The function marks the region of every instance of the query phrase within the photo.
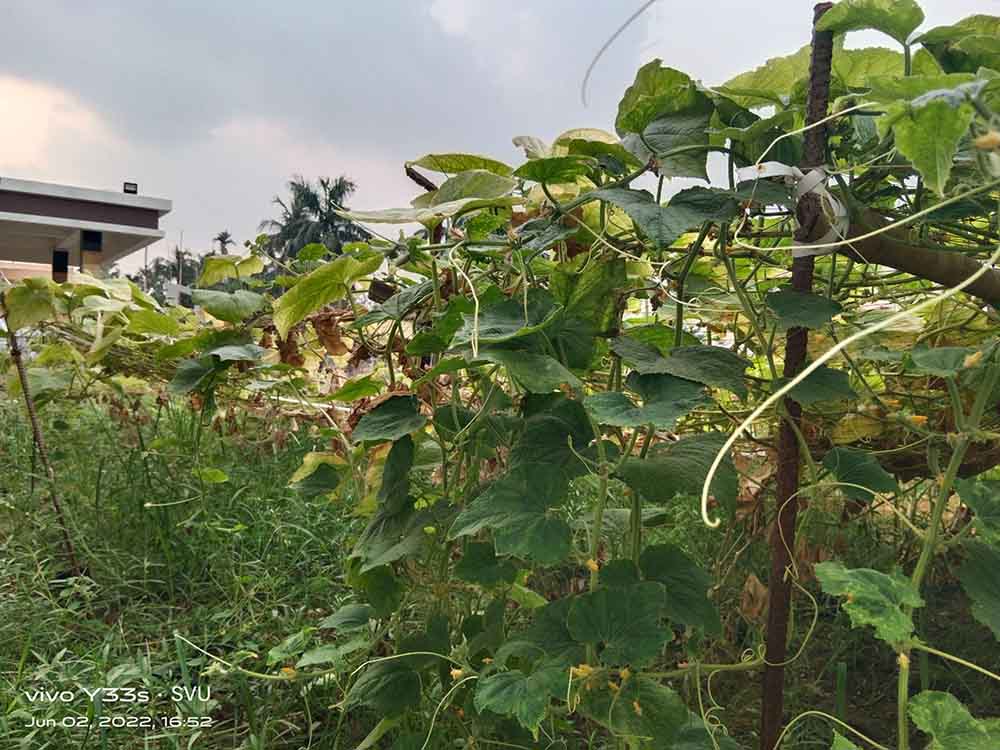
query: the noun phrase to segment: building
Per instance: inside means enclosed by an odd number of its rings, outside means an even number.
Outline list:
[[[125,183],[122,193],[0,177],[0,272],[9,281],[35,276],[46,276],[61,281],[72,276],[77,269],[91,273],[109,269],[114,262],[161,239],[165,235],[158,222],[172,209],[172,201],[138,195],[134,183]]]

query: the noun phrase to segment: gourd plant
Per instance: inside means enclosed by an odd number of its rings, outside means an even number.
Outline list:
[[[215,667],[278,682],[338,681],[338,739],[368,734],[358,747],[494,747],[737,748],[749,740],[729,737],[705,682],[717,674],[780,669],[808,648],[812,627],[797,628],[798,653],[779,663],[726,647],[719,597],[746,547],[766,536],[747,516],[774,519],[787,504],[808,500],[792,529],[805,544],[823,545],[840,524],[849,530],[876,506],[889,508],[918,543],[898,542],[900,568],[887,572],[826,561],[813,566],[778,532],[772,540],[789,555],[770,581],[815,604],[806,572],[842,604],[853,627],[869,627],[898,657],[898,748],[908,749],[912,725],[931,737],[930,748],[989,748],[1000,742],[996,720],[977,720],[952,695],[927,689],[910,698],[911,659],[916,651],[999,676],[923,641],[912,612],[929,604],[921,590],[941,553],[963,560],[960,576],[978,618],[1000,637],[1000,596],[990,574],[998,562],[995,479],[998,388],[997,301],[1000,71],[999,18],[979,15],[914,36],[924,15],[913,1],[843,0],[816,20],[816,31],[833,35],[829,117],[807,119],[810,47],[711,88],[656,60],[642,67],[619,103],[614,132],[571,129],[551,142],[519,136],[527,161],[516,167],[469,153],[428,154],[406,165],[425,191],[404,208],[344,213],[353,222],[422,228],[345,247],[332,259],[324,246],[309,246],[278,276],[260,277],[269,262],[260,244],[248,258],[209,257],[195,299],[211,328],[183,310],[164,310],[125,282],[19,285],[5,294],[8,328],[39,324],[88,348],[75,389],[157,362],[173,368],[169,387],[208,413],[227,400],[252,399],[315,415],[318,442],[291,481],[300,491],[330,495],[330,513],[355,512],[368,519],[344,565],[356,598],[272,650],[274,674],[220,661]],[[795,232],[796,185],[760,177],[759,164],[803,162],[803,134],[823,127],[828,188],[810,225]],[[774,480],[775,438],[782,423],[791,427],[804,478],[781,503],[758,507]],[[704,489],[706,519],[722,521],[709,567],[663,533],[665,524],[693,523]],[[834,724],[833,748],[886,747],[840,718],[810,710],[761,736],[764,748],[777,746],[800,721],[819,716]],[[789,355],[775,343],[790,329],[812,329],[810,370],[781,373]],[[901,44],[901,50],[844,48],[844,33],[877,29]],[[787,285],[794,249],[815,253],[812,291]],[[962,527],[943,528],[942,518],[955,491],[975,516]],[[348,357],[373,371],[345,382],[321,363]],[[704,182],[676,191],[674,179]],[[765,467],[754,489],[750,466]]]

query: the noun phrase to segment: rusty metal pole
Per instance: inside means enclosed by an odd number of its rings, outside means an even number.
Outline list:
[[[799,504],[796,494],[799,489],[800,449],[795,430],[801,425],[801,405],[787,397],[784,404],[786,415],[779,428],[776,489],[776,517],[770,538],[771,568],[769,583],[769,607],[766,638],[766,664],[763,679],[761,719],[761,750],[774,750],[783,722],[784,698],[784,664],[787,658],[787,640],[792,582],[787,578]],[[833,44],[833,33],[819,32],[813,29],[809,87],[806,112],[806,125],[815,123],[827,116]],[[805,366],[809,331],[803,327],[794,327],[787,332],[783,375],[787,378],[796,376]],[[819,197],[810,193],[801,198],[796,209],[799,226],[795,235],[796,242],[810,241],[823,213]],[[827,138],[824,125],[806,131],[803,160],[800,165],[804,171],[824,165]],[[814,257],[806,256],[793,258],[791,286],[795,291],[812,292]],[[826,2],[815,5],[813,25],[832,7],[833,3]]]

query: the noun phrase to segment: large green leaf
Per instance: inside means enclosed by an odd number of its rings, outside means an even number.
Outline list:
[[[585,175],[597,166],[597,160],[591,157],[579,155],[566,155],[533,159],[520,166],[513,174],[517,177],[526,180],[549,184],[566,183],[575,182],[577,177]]]
[[[289,330],[311,313],[336,300],[346,297],[349,293],[351,284],[358,279],[375,271],[381,264],[383,257],[379,254],[371,254],[357,258],[345,255],[316,269],[300,280],[274,303],[274,323],[281,337],[286,336]]]
[[[952,377],[956,376],[965,369],[965,359],[976,351],[969,347],[920,347],[912,349],[909,353],[910,358],[916,370],[938,377]]]
[[[192,300],[194,304],[203,308],[211,315],[221,320],[232,323],[240,323],[263,306],[265,299],[262,295],[245,290],[230,292],[197,289],[192,292]]]
[[[572,531],[566,520],[547,514],[538,513],[511,519],[493,533],[498,554],[527,558],[543,565],[552,565],[566,559],[572,551]]]
[[[825,593],[846,597],[843,607],[849,616],[853,627],[874,626],[876,637],[893,645],[907,643],[912,636],[914,627],[912,617],[903,609],[920,607],[925,604],[912,582],[898,574],[889,575],[872,569],[847,569],[839,562],[824,562],[815,565],[815,573]]]
[[[515,350],[495,349],[480,349],[478,358],[505,366],[513,379],[531,393],[545,393],[557,390],[565,384],[574,389],[578,389],[583,386],[579,379],[556,359],[547,355]]]
[[[860,750],[857,745],[852,742],[839,733],[835,731],[833,733],[833,743],[831,746],[830,750]]]
[[[978,531],[988,538],[994,540],[1000,540],[1000,480],[966,479],[957,479],[956,484],[956,489],[962,502],[971,508],[975,514],[974,522]]]
[[[427,207],[469,198],[492,199],[508,195],[518,184],[513,178],[482,169],[473,169],[458,173],[444,182],[437,190],[423,194],[410,203],[415,207]]]
[[[933,90],[949,89],[973,81],[976,77],[971,74],[939,74],[933,75],[889,76],[876,76],[869,79],[867,84],[870,89],[869,98],[886,103],[891,103],[897,100],[910,101]]]
[[[547,289],[532,289],[528,295],[527,302],[521,297],[506,299],[480,309],[479,315],[462,313],[463,325],[455,334],[452,341],[453,348],[471,343],[474,332],[481,344],[501,343],[536,333],[553,324],[559,311]]]
[[[891,130],[894,136],[896,146],[922,176],[924,183],[938,194],[943,195],[951,172],[954,158],[961,140],[967,134],[975,113],[974,106],[962,97],[953,98],[937,95],[949,93],[932,91],[909,103],[892,104],[876,122],[882,138]]]
[[[55,316],[55,285],[50,280],[41,278],[29,278],[3,292],[3,309],[8,329],[14,331],[31,326]]]
[[[924,20],[924,14],[919,5],[913,0],[840,0],[820,18],[816,25],[817,30],[838,33],[868,29],[880,30],[902,44]]]
[[[361,418],[352,433],[352,438],[355,442],[370,441],[394,441],[423,427],[427,418],[419,412],[417,399],[412,396],[395,396],[380,404]]]
[[[524,727],[530,731],[535,731],[546,716],[549,703],[553,697],[565,697],[568,670],[558,667],[545,667],[527,675],[518,670],[499,672],[483,677],[477,683],[474,701],[477,711],[488,710],[500,715],[514,717]]]
[[[681,734],[689,722],[690,713],[680,696],[673,690],[647,677],[633,676],[623,682],[617,691],[610,690],[604,685],[596,685],[592,690],[581,690],[579,712],[608,729],[613,735],[627,739],[631,746],[644,750],[673,749],[673,740],[683,738]],[[709,750],[714,747],[709,737],[705,737],[705,743],[696,750]],[[730,750],[731,745],[721,744],[722,750]],[[695,750],[691,747],[680,746],[685,750]]]
[[[231,278],[238,278],[245,279],[259,273],[264,270],[264,262],[260,257],[253,255],[243,257],[235,255],[210,255],[202,258],[202,270],[198,280],[199,286],[208,287]]]
[[[984,723],[976,720],[959,700],[949,693],[927,690],[911,698],[908,705],[908,711],[911,719],[920,730],[932,737],[931,743],[927,746],[927,750],[996,750],[996,745]]]
[[[688,75],[675,69],[663,66],[661,59],[654,59],[639,69],[632,85],[627,88],[619,104],[615,127],[620,137],[628,133],[642,133],[655,120],[666,115],[696,111],[707,106],[711,109],[711,102],[705,94],[700,91]]]
[[[362,629],[368,625],[374,615],[374,610],[369,604],[349,604],[340,608],[320,622],[318,627],[326,629],[332,629],[345,632]]]
[[[917,40],[934,56],[945,72],[950,73],[958,72],[975,73],[982,67],[998,69],[995,58],[998,52],[996,44],[997,37],[1000,33],[1000,17],[982,14],[977,14],[965,18],[953,25],[936,27],[921,35]]]
[[[599,424],[623,427],[636,427],[651,424],[658,429],[672,429],[678,419],[693,410],[710,402],[702,386],[687,380],[668,375],[639,375],[633,372],[628,379],[629,387],[642,395],[643,405],[638,407],[624,393],[612,391],[590,395],[584,401],[584,405]]]
[[[766,306],[777,315],[780,324],[783,328],[800,327],[815,329],[821,328],[835,316],[841,313],[843,308],[838,302],[819,295],[797,291],[792,289],[782,289],[765,295]]]
[[[136,310],[131,310],[126,313],[129,320],[128,330],[130,333],[159,335],[164,336],[175,336],[179,335],[181,328],[177,319],[166,314],[150,308],[143,308]]]
[[[724,388],[745,397],[747,388],[743,374],[750,363],[727,349],[700,345],[673,347],[665,357],[657,350],[630,337],[624,336],[614,340],[611,345],[612,350],[642,374],[668,374],[714,387]]]
[[[804,405],[828,401],[853,400],[857,399],[857,394],[851,386],[849,374],[842,370],[836,370],[825,366],[821,366],[793,388],[789,394],[792,399]],[[774,383],[776,387],[782,386],[787,380],[783,377]]]
[[[439,154],[427,154],[406,164],[420,167],[441,173],[454,174],[470,170],[485,170],[495,174],[505,176],[511,174],[512,168],[501,162],[488,157],[478,155],[458,153],[443,153]]]
[[[468,542],[462,557],[455,567],[455,575],[462,580],[488,587],[503,583],[512,583],[516,576],[517,571],[511,560],[501,560],[496,557],[493,545],[485,542]]]
[[[828,452],[823,459],[823,465],[838,481],[851,485],[841,487],[842,492],[851,499],[866,502],[872,500],[875,493],[889,493],[898,492],[899,488],[897,482],[879,463],[871,453],[863,450],[845,447],[836,447]]]
[[[670,544],[651,545],[642,551],[639,563],[644,578],[664,584],[666,591],[664,613],[672,622],[703,628],[709,635],[718,636],[722,634],[721,620],[717,608],[708,598],[707,593],[713,582],[710,576],[689,556],[678,547]]]
[[[610,665],[643,665],[655,658],[663,645],[672,635],[661,623],[664,604],[665,590],[661,584],[654,582],[644,582],[621,588],[600,588],[593,592],[576,597],[569,611],[567,623],[570,634],[578,642],[602,645],[599,657],[602,663]]]
[[[1000,551],[995,547],[977,542],[965,544],[967,558],[959,573],[959,577],[966,592],[973,602],[972,611],[977,620],[991,629],[997,639],[1000,640],[1000,572]]]
[[[806,45],[790,55],[768,59],[764,64],[754,70],[743,73],[727,81],[717,89],[731,98],[740,105],[748,107],[770,106],[780,102],[780,97],[789,95],[797,81],[808,73],[811,53],[811,45]]]
[[[203,388],[211,383],[213,378],[223,367],[218,360],[210,356],[204,356],[199,358],[182,360],[177,366],[175,373],[169,384],[170,391],[176,394],[187,394]]]
[[[418,673],[398,660],[379,662],[368,667],[350,688],[345,700],[345,707],[365,706],[372,709],[384,716],[394,716],[404,713],[407,709],[419,707],[420,701],[421,684]]]
[[[682,191],[673,196],[667,206],[659,205],[648,191],[620,188],[609,188],[592,191],[586,195],[606,201],[623,209],[649,239],[659,248],[669,246],[685,233],[710,220],[724,220],[734,217],[738,212],[738,205],[732,194],[725,191],[694,187]]]
[[[554,268],[550,276],[550,288],[555,299],[564,309],[567,315],[591,324],[597,334],[607,334],[614,326],[618,318],[617,312],[622,303],[619,297],[628,284],[625,258],[581,255],[576,258]]]
[[[620,478],[651,502],[668,502],[678,495],[699,496],[709,468],[725,439],[724,435],[708,433],[690,436],[654,449],[646,459],[628,457],[617,472]],[[711,485],[711,493],[719,503],[729,510],[734,509],[738,487],[738,478],[732,460],[727,457],[719,467]]]

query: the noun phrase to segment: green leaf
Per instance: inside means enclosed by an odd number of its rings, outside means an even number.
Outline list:
[[[639,676],[633,676],[623,682],[617,692],[607,689],[604,684],[595,685],[594,689],[581,691],[579,712],[618,736],[627,737],[634,747],[674,749],[673,740],[682,738],[682,733],[689,722],[689,712],[683,701],[675,691],[650,678]],[[714,746],[706,736],[706,743],[696,750],[710,750]],[[721,750],[731,750],[725,743],[720,743]],[[678,750],[695,750],[682,745]]]
[[[203,482],[210,484],[221,484],[229,481],[229,476],[223,470],[213,467],[199,467],[192,470],[192,474]]]
[[[572,550],[572,531],[566,520],[541,513],[536,513],[511,519],[501,527],[494,531],[496,549],[499,554],[528,558],[542,565],[553,565],[567,558]]]
[[[281,337],[287,336],[289,330],[311,313],[336,300],[346,297],[349,293],[351,284],[358,279],[377,270],[383,260],[380,254],[359,259],[345,254],[313,271],[300,280],[274,303],[274,323]]]
[[[854,500],[867,502],[873,499],[875,493],[894,493],[900,490],[894,477],[885,470],[871,453],[863,450],[845,447],[836,447],[828,452],[823,459],[823,466],[834,475],[838,482],[847,483],[852,486],[841,486],[841,491],[848,497]]]
[[[1000,549],[978,542],[971,542],[963,545],[968,556],[959,573],[959,578],[967,594],[973,602],[972,612],[977,620],[991,629],[995,637],[1000,641],[1000,578],[997,574],[1000,569]]]
[[[251,255],[243,257],[234,255],[209,255],[202,258],[202,270],[198,280],[198,285],[202,287],[209,287],[230,278],[248,278],[264,270],[264,264],[261,258],[255,255]]]
[[[659,167],[658,174],[667,177],[689,177],[708,180],[706,168],[710,135],[708,130],[714,108],[710,98],[695,94],[693,103],[683,111],[664,115],[656,119],[645,128],[641,137],[637,134],[627,134],[622,143],[640,159],[656,158]]]
[[[675,347],[670,350],[667,356],[663,356],[653,347],[643,344],[629,337],[619,337],[612,342],[611,349],[642,374],[668,374],[707,385],[726,389],[745,397],[748,390],[742,373],[751,363],[726,349],[699,345]]]
[[[912,582],[897,573],[890,575],[872,569],[848,569],[838,562],[824,562],[815,565],[815,573],[825,593],[847,597],[842,607],[849,615],[853,627],[874,626],[876,637],[892,645],[904,644],[912,638],[914,628],[912,618],[904,609],[924,606],[924,602]]]
[[[552,697],[564,697],[568,675],[567,671],[558,667],[541,668],[528,676],[518,670],[496,673],[483,677],[478,681],[474,698],[475,706],[478,711],[488,710],[503,716],[513,716],[524,728],[534,732],[546,716],[549,703]]]
[[[822,328],[835,316],[841,313],[843,309],[839,303],[819,295],[788,289],[783,289],[765,295],[766,306],[775,313],[782,328],[789,328],[798,326],[813,329]]]
[[[847,372],[830,368],[825,366],[821,366],[810,374],[801,382],[792,389],[789,395],[800,404],[805,405],[828,401],[855,400],[859,397],[850,384],[850,378]],[[782,386],[788,381],[785,377],[775,381],[775,389]]]
[[[211,315],[221,320],[232,323],[240,323],[264,306],[265,299],[262,295],[244,290],[227,292],[197,289],[192,292],[192,300],[194,304],[203,308]]]
[[[398,660],[379,662],[368,667],[351,687],[345,699],[345,707],[365,706],[372,709],[384,716],[395,716],[403,713],[409,709],[418,707],[420,703],[421,684],[418,673]]]
[[[489,543],[479,542],[469,542],[466,546],[463,556],[455,566],[455,575],[462,580],[487,587],[495,586],[501,583],[512,583],[516,577],[517,571],[511,560],[501,560],[496,557],[493,545]]]
[[[934,56],[945,72],[950,73],[956,72],[975,73],[982,67],[1000,68],[996,60],[997,53],[996,38],[1000,31],[1000,17],[982,14],[977,14],[965,18],[953,25],[936,27],[918,37],[917,41]]]
[[[214,347],[205,351],[205,355],[211,355],[219,358],[221,362],[242,361],[259,361],[268,350],[254,344],[231,344]]]
[[[330,493],[338,487],[342,479],[342,472],[337,466],[331,463],[319,463],[301,479],[290,484],[294,489],[308,496],[324,495]]]
[[[724,191],[699,187],[693,187],[682,191],[673,196],[666,206],[660,206],[649,192],[622,188],[609,188],[592,191],[588,195],[610,203],[624,210],[649,239],[659,248],[671,245],[682,235],[709,220],[721,221],[737,216],[738,205],[732,194]]]
[[[961,500],[966,505],[973,510],[975,515],[974,522],[978,531],[982,532],[986,537],[996,540],[1000,540],[1000,480],[968,479],[957,479],[955,486]]]
[[[857,745],[847,739],[835,730],[833,733],[833,743],[830,750],[860,750]]]
[[[187,394],[202,388],[210,383],[214,374],[220,371],[220,361],[210,356],[204,356],[199,358],[183,360],[178,364],[173,377],[169,384],[170,391],[179,395]]]
[[[347,632],[360,629],[366,627],[375,614],[374,610],[369,604],[349,604],[340,608],[320,622],[318,627],[324,629],[332,629]]]
[[[764,64],[754,70],[739,75],[727,81],[715,90],[730,97],[734,102],[746,107],[756,107],[780,104],[780,97],[790,94],[796,82],[808,73],[811,53],[811,45],[806,45],[790,55],[768,59]],[[840,53],[839,49],[834,56]]]
[[[374,380],[372,375],[365,375],[365,376],[345,381],[342,386],[329,397],[332,401],[351,402],[367,397],[379,395],[384,384],[380,381]]]
[[[640,582],[639,570],[635,562],[629,559],[612,560],[601,566],[599,574],[599,585],[603,587],[618,588],[634,585]]]
[[[410,434],[404,434],[394,442],[386,459],[382,473],[381,483],[377,496],[380,511],[387,515],[393,515],[402,511],[409,503],[409,473],[412,467],[414,458],[414,444]]]
[[[701,111],[712,106],[707,96],[699,90],[690,77],[683,72],[663,66],[661,59],[655,59],[639,69],[633,83],[625,92],[619,104],[615,126],[620,137],[628,133],[642,133],[653,121],[666,115]]]
[[[976,113],[970,102],[963,101],[957,105],[945,98],[934,95],[940,92],[930,92],[908,104],[902,103],[892,104],[876,123],[882,137],[891,130],[894,136],[897,149],[909,160],[921,175],[926,185],[940,195],[944,195],[947,182],[950,176],[954,158],[961,140],[967,133]]]
[[[522,297],[506,299],[494,304],[486,306],[479,311],[478,321],[474,314],[463,314],[463,326],[455,335],[452,342],[453,348],[471,343],[473,332],[477,330],[478,340],[481,344],[492,344],[505,342],[536,333],[553,324],[560,309],[553,304],[552,296],[545,290],[533,289],[529,292],[526,306]]]
[[[938,74],[934,75],[889,76],[875,76],[869,79],[867,84],[870,89],[869,98],[880,102],[889,103],[899,100],[910,101],[933,90],[951,89],[963,84],[972,82],[976,77],[971,74]]]
[[[416,396],[393,396],[362,417],[352,432],[353,442],[372,441],[394,441],[423,427],[427,420],[419,411]]]
[[[388,564],[380,567],[376,567],[356,575],[348,575],[349,583],[363,593],[371,604],[377,615],[384,618],[390,616],[398,607],[402,598],[402,586],[393,574]]]
[[[909,353],[910,358],[916,370],[938,377],[952,377],[956,376],[965,369],[965,358],[974,353],[975,349],[968,347],[936,347],[934,348],[914,348]]]
[[[577,177],[584,176],[597,166],[597,160],[591,157],[576,155],[566,155],[533,159],[520,166],[513,174],[517,177],[525,180],[548,184],[569,183],[575,182]]]
[[[143,334],[152,334],[166,336],[177,336],[180,332],[180,325],[175,318],[150,308],[141,308],[141,309],[128,311],[126,314],[129,320],[128,330],[132,333]]]
[[[453,174],[471,170],[485,170],[495,174],[505,176],[511,174],[512,168],[501,162],[488,157],[478,155],[458,153],[443,153],[441,154],[427,154],[416,160],[407,163],[407,165],[421,167],[432,171],[449,174]]]
[[[620,478],[651,502],[669,502],[677,495],[700,496],[703,483],[712,462],[724,442],[725,436],[714,433],[687,436],[678,441],[654,448],[646,459],[627,458],[617,473]],[[722,506],[730,510],[734,510],[738,488],[738,479],[732,460],[728,457],[719,467],[711,485],[711,493]]]
[[[513,379],[531,393],[545,393],[559,390],[565,383],[575,390],[582,387],[581,381],[557,360],[547,355],[515,350],[494,349],[480,350],[478,358],[505,366]]]
[[[593,592],[575,597],[569,611],[567,625],[570,633],[577,642],[603,645],[599,658],[602,663],[610,665],[642,665],[650,662],[657,656],[663,644],[672,636],[661,622],[665,593],[664,586],[655,582],[644,582],[623,588],[600,588]]]
[[[995,750],[996,746],[984,724],[973,717],[965,706],[949,693],[928,690],[920,693],[910,699],[908,706],[909,716],[919,729],[933,738],[926,750]]]
[[[390,224],[400,224],[419,223],[427,227],[435,227],[444,219],[455,218],[474,210],[485,208],[515,205],[523,201],[520,197],[509,196],[488,199],[478,198],[466,198],[449,201],[425,207],[395,208],[365,211],[336,211],[338,215],[351,221]]]
[[[628,379],[628,386],[643,396],[643,406],[636,406],[624,393],[612,391],[590,395],[584,399],[584,405],[598,423],[622,427],[635,427],[651,424],[658,429],[672,429],[678,419],[693,410],[710,402],[702,386],[687,380],[668,375],[640,375],[632,372]]]
[[[287,637],[280,643],[268,651],[266,663],[270,666],[279,663],[302,653],[308,645],[311,639],[314,628],[309,627]]]
[[[366,650],[371,647],[371,642],[365,637],[357,637],[340,644],[328,644],[306,651],[296,664],[296,668],[300,669],[305,667],[326,664],[333,664],[339,667],[345,666],[346,656],[361,650]]]
[[[2,300],[7,328],[13,331],[32,326],[55,316],[55,293],[56,287],[50,280],[42,278],[29,278],[3,292]]]
[[[467,198],[492,199],[507,195],[516,187],[517,182],[512,178],[481,169],[474,169],[461,172],[445,181],[436,191],[423,194],[410,203],[415,207],[427,207]]]
[[[919,5],[913,0],[840,0],[820,18],[816,25],[816,30],[837,33],[870,29],[881,31],[902,44],[906,42],[911,33],[918,28],[924,19],[924,14]]]
[[[622,303],[620,296],[628,282],[625,258],[592,258],[588,255],[582,254],[576,258],[555,267],[550,276],[550,288],[555,299],[563,308],[567,315],[589,323],[598,335],[604,335],[614,327],[618,318],[617,312]]]
[[[708,598],[707,594],[713,582],[710,576],[689,556],[678,547],[670,544],[651,545],[642,551],[639,562],[644,578],[664,584],[666,591],[664,614],[675,623],[702,628],[708,635],[721,636],[722,632],[721,620],[717,608]]]

